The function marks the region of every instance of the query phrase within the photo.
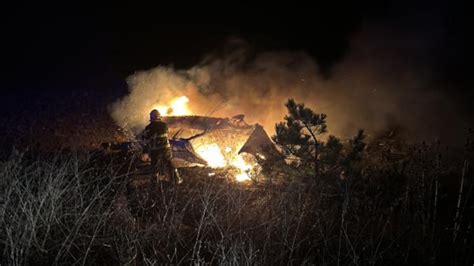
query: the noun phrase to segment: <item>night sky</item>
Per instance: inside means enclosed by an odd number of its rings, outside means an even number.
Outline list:
[[[61,6],[51,5],[6,7],[3,19],[3,57],[2,106],[11,106],[13,101],[22,101],[32,96],[59,94],[67,95],[85,91],[98,92],[117,97],[126,93],[126,77],[138,70],[151,68],[160,65],[173,65],[178,68],[186,68],[197,64],[204,55],[223,46],[229,37],[245,38],[257,51],[291,50],[308,52],[320,66],[322,74],[330,77],[332,66],[342,59],[347,52],[351,37],[364,25],[394,25],[403,29],[423,25],[431,26],[442,33],[431,54],[433,67],[441,78],[455,85],[446,88],[468,101],[472,98],[469,62],[471,51],[468,39],[470,35],[466,7],[457,2],[437,1],[417,1],[359,2],[351,4],[338,3],[332,4],[301,4],[272,6],[232,3],[206,7],[202,6],[171,7],[165,6],[111,6],[103,7]]]

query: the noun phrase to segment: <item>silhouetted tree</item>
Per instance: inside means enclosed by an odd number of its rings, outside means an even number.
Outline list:
[[[364,141],[366,136],[363,130],[359,130],[356,136],[354,136],[350,141],[349,139],[349,144],[348,151],[343,161],[343,165],[347,172],[352,174],[355,171],[360,171],[360,167],[356,164],[359,162],[363,159],[363,155],[366,144]]]
[[[320,167],[318,157],[321,151],[320,150],[324,143],[318,140],[317,137],[322,134],[327,132],[326,119],[326,115],[316,113],[302,103],[296,103],[293,99],[289,99],[286,105],[289,114],[285,116],[285,122],[276,123],[276,134],[271,138],[278,144],[282,146],[284,154],[295,159],[297,164],[303,167],[311,164],[315,175],[319,174]]]
[[[297,167],[306,174],[317,176],[324,172],[334,169],[338,169],[347,173],[354,171],[363,157],[363,153],[366,146],[364,141],[365,137],[363,130],[359,130],[358,134],[350,140],[346,148],[337,137],[330,135],[325,142],[318,139],[322,134],[327,133],[326,115],[317,113],[307,107],[302,103],[296,103],[293,99],[289,99],[286,105],[289,114],[284,117],[285,122],[276,123],[276,133],[272,138],[277,144],[281,146],[284,154],[292,161],[292,165]]]

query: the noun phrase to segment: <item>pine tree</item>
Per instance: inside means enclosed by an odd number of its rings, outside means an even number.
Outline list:
[[[272,138],[275,142],[281,146],[285,155],[298,158],[298,164],[303,167],[311,164],[315,175],[319,174],[320,167],[318,157],[324,144],[324,143],[318,140],[318,136],[327,132],[326,118],[326,114],[319,114],[308,108],[302,103],[296,103],[293,99],[289,99],[286,105],[289,114],[285,116],[284,121],[276,124],[276,133]]]
[[[296,103],[293,99],[289,99],[286,105],[289,114],[284,117],[285,122],[276,123],[276,133],[272,138],[282,149],[284,154],[290,159],[294,159],[292,165],[296,167],[305,174],[318,176],[325,172],[335,169],[338,169],[347,173],[357,171],[358,162],[362,160],[364,151],[366,144],[364,141],[365,137],[363,130],[359,130],[356,136],[349,140],[348,145],[343,145],[337,137],[331,135],[327,137],[326,142],[318,139],[323,134],[327,133],[326,114],[319,114],[307,107],[302,103]]]

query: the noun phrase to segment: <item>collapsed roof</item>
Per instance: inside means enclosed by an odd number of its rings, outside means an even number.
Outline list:
[[[179,165],[186,164],[203,164],[204,160],[199,155],[197,151],[207,144],[217,145],[226,159],[241,153],[247,153],[255,155],[259,154],[265,156],[271,154],[277,154],[278,152],[270,138],[261,125],[257,124],[249,125],[244,120],[244,115],[239,115],[229,118],[221,118],[202,116],[174,116],[164,117],[164,121],[168,124],[169,130],[170,141],[173,148],[173,154]]]

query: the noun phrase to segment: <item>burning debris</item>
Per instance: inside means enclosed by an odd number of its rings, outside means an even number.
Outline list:
[[[250,180],[252,173],[258,172],[258,165],[255,156],[263,158],[270,153],[277,153],[276,149],[262,126],[258,124],[250,125],[245,122],[243,115],[238,115],[231,118],[221,118],[202,116],[172,116],[164,117],[164,120],[168,125],[172,139],[169,141],[173,148],[174,162],[178,167],[201,166],[207,166],[213,168],[224,168],[228,167],[237,169],[235,175],[236,181],[243,181]]]
[[[251,125],[246,123],[242,114],[229,118],[223,118],[192,115],[194,116],[163,116],[163,120],[168,125],[169,133],[168,134],[173,156],[172,163],[177,168],[191,168],[196,167],[213,169],[218,172],[223,169],[238,182],[248,181],[260,172],[261,168],[257,161],[279,154],[277,149],[262,126],[258,124]],[[102,150],[110,154],[122,151],[139,152],[141,145],[137,142],[103,143]],[[146,156],[142,156],[142,160],[149,161]]]
[[[223,118],[192,115],[193,113],[188,106],[189,100],[187,96],[174,97],[168,104],[158,104],[151,107],[161,112],[164,121],[168,126],[173,155],[173,164],[178,168],[197,166],[215,168],[225,168],[240,182],[250,180],[252,176],[261,171],[256,158],[262,159],[269,155],[279,154],[277,150],[262,126],[258,124],[250,125],[245,122],[243,113],[229,118]]]
[[[227,118],[194,115],[194,113],[188,105],[190,100],[186,95],[170,95],[169,100],[150,103],[140,109],[153,110],[158,110],[168,128],[168,136],[173,156],[172,163],[177,168],[204,167],[218,169],[224,169],[238,181],[247,181],[260,172],[261,168],[257,161],[279,153],[262,126],[258,124],[247,124],[242,114]],[[140,129],[131,127],[137,134]]]

